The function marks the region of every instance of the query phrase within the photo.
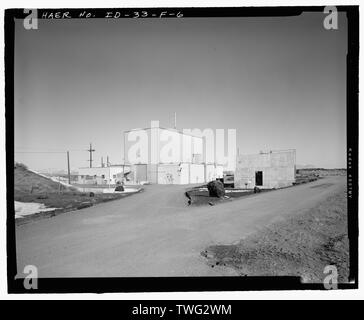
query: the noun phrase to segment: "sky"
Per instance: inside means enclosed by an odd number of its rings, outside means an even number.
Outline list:
[[[323,26],[324,13],[305,13],[300,16],[289,17],[145,19],[104,19],[40,20],[38,30],[25,30],[20,20],[16,21],[15,38],[15,160],[23,162],[34,170],[67,169],[66,155],[62,153],[27,153],[32,152],[54,152],[70,150],[71,169],[87,166],[89,142],[93,143],[95,164],[99,166],[101,157],[109,156],[111,163],[123,163],[123,132],[135,128],[150,127],[150,120],[159,120],[162,127],[173,127],[174,115],[176,111],[178,129],[188,128],[237,129],[237,144],[240,154],[252,154],[264,150],[296,149],[298,164],[329,168],[346,167],[346,76],[347,24],[346,15],[339,13],[338,30],[326,30]]]

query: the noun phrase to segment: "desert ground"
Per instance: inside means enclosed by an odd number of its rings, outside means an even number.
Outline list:
[[[18,276],[23,277],[22,271],[25,265],[31,264],[37,266],[39,277],[121,277],[188,276],[223,276],[293,274],[300,275],[307,280],[316,281],[319,277],[322,255],[330,254],[330,250],[315,250],[315,246],[329,246],[331,238],[340,237],[340,260],[345,268],[347,250],[346,231],[346,198],[345,194],[346,176],[331,176],[309,183],[287,188],[243,197],[212,206],[186,206],[185,186],[155,185],[146,186],[144,191],[129,197],[99,204],[95,206],[16,226],[16,241]],[[301,242],[297,241],[296,231],[311,239]],[[321,236],[328,224],[337,226],[328,230],[327,237]],[[300,255],[298,260],[290,263],[295,252]],[[309,262],[299,269],[299,262],[308,260],[314,263]],[[276,267],[263,267],[271,263],[275,259]],[[276,255],[281,247],[285,254]],[[229,252],[236,255],[232,260]],[[243,255],[245,249],[250,255]],[[252,253],[252,245],[257,250]],[[251,256],[253,260],[245,260]]]

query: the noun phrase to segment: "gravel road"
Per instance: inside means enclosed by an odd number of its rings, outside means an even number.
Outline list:
[[[208,246],[216,244],[224,244],[237,242],[271,223],[311,209],[337,191],[347,181],[344,176],[324,178],[314,182],[289,188],[249,196],[214,206],[198,207],[188,207],[184,192],[185,186],[150,185],[140,194],[76,211],[62,214],[48,219],[44,219],[16,227],[18,276],[23,278],[22,271],[25,265],[30,264],[37,266],[39,277],[80,277],[177,276],[207,276],[236,275],[233,268],[210,268],[200,253]]]

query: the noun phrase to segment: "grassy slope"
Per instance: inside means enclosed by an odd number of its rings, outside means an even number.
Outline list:
[[[50,212],[45,212],[27,216],[17,221],[18,224],[26,223],[40,218],[53,216],[63,212],[76,210],[91,206],[95,204],[125,197],[131,194],[94,194],[91,198],[89,193],[78,192],[75,188],[65,186],[46,178],[26,169],[22,166],[16,166],[14,169],[14,200],[22,202],[35,202],[45,204],[47,207],[58,208],[57,210]]]
[[[28,195],[31,194],[38,195],[43,194],[54,193],[58,193],[60,189],[60,191],[68,191],[72,192],[76,190],[75,189],[67,187],[51,180],[26,169],[22,166],[16,166],[14,169],[14,193],[15,197]]]

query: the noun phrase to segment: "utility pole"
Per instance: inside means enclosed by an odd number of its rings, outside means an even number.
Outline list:
[[[125,154],[126,150],[126,139],[125,132],[124,130],[123,141],[123,150],[124,164],[125,166],[126,160],[126,152]]]
[[[69,151],[67,151],[67,157],[68,173],[68,183],[71,184],[71,180],[70,167]]]
[[[177,129],[177,115],[175,111],[174,116],[174,129]]]
[[[92,168],[92,160],[93,162],[92,157],[92,152],[95,152],[95,149],[92,149],[92,145],[90,142],[90,149],[86,150],[90,153],[89,163],[90,161],[90,168]]]
[[[58,194],[60,194],[61,190],[60,175],[58,178]]]
[[[110,165],[109,167],[109,171],[108,184],[108,189],[110,189]]]

